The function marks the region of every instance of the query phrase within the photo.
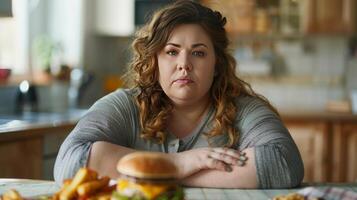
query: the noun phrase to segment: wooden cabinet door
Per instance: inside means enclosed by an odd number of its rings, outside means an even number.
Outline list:
[[[328,157],[328,149],[327,145],[328,141],[328,136],[327,125],[325,122],[293,121],[286,121],[285,124],[298,147],[304,163],[305,176],[303,182],[318,182],[327,181]]]
[[[333,143],[333,164],[332,168],[334,172],[333,174],[332,181],[337,182],[353,182],[357,181],[357,124],[349,123],[334,123],[333,128],[334,128]]]
[[[0,178],[23,178],[42,179],[42,150],[43,148],[42,137],[28,139],[10,142],[4,142],[0,143]]]
[[[357,125],[347,125],[346,124],[344,132],[345,131],[347,135],[347,174],[346,181],[350,182],[354,181],[357,182]]]

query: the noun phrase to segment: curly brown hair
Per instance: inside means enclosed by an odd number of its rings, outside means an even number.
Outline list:
[[[240,79],[236,75],[236,61],[229,52],[228,48],[229,42],[224,26],[226,23],[226,18],[222,16],[220,12],[212,10],[194,1],[186,0],[180,0],[156,12],[149,23],[137,31],[135,40],[132,45],[134,52],[134,56],[132,61],[129,66],[129,71],[127,74],[134,88],[139,88],[139,93],[136,97],[136,101],[139,107],[140,117],[140,121],[142,128],[141,137],[147,139],[162,143],[166,138],[165,128],[166,122],[173,108],[172,104],[170,100],[163,91],[158,81],[158,71],[157,54],[165,45],[169,38],[171,32],[176,26],[184,24],[198,24],[207,32],[210,37],[213,44],[216,56],[215,75],[210,91],[211,103],[216,110],[214,118],[213,128],[206,134],[211,137],[223,134],[227,134],[229,139],[225,146],[230,147],[238,142],[239,134],[234,125],[238,108],[235,103],[238,96],[243,95],[255,96],[261,99],[269,105],[265,98],[255,93],[251,88],[249,84]]]

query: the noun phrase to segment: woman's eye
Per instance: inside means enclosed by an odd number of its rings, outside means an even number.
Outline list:
[[[192,55],[196,56],[201,57],[205,56],[205,53],[202,51],[196,51],[192,52]]]
[[[167,51],[166,53],[169,55],[173,56],[177,55],[177,52],[175,51]]]

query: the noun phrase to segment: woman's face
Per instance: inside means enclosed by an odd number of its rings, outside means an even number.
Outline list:
[[[158,60],[159,78],[159,82],[166,95],[177,105],[187,105],[207,101],[209,97],[209,91],[213,81],[215,70],[215,63],[216,59],[213,45],[209,36],[201,26],[194,24],[184,24],[174,28],[167,42],[162,50],[157,55]]]

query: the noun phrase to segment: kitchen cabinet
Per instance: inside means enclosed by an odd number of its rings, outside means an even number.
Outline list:
[[[355,9],[357,5],[356,1],[350,0],[328,0],[324,1],[314,0],[303,1],[305,15],[301,15],[301,20],[304,21],[305,27],[304,33],[342,33],[346,34],[355,32],[356,30],[357,21]]]
[[[357,181],[357,124],[349,122],[340,122],[334,124],[333,127],[334,132],[333,139],[333,146],[332,146],[334,150],[333,155],[333,161],[332,165],[333,165],[332,169],[338,173],[333,173],[332,180],[337,182],[346,181],[350,182]]]
[[[255,31],[255,0],[226,0],[225,3],[221,3],[215,0],[201,0],[200,2],[204,5],[208,6],[214,10],[217,10],[221,12],[223,16],[227,18],[226,30],[229,32],[238,33],[249,34]],[[260,27],[267,27],[260,22]],[[265,12],[258,16],[265,16]]]
[[[0,177],[5,178],[27,178],[42,179],[42,140],[39,136],[27,139],[7,142],[0,142]]]
[[[10,0],[2,0],[0,3],[0,17],[11,17],[12,15],[12,1]]]
[[[70,129],[66,130],[56,130],[44,135],[43,138],[43,145],[42,158],[43,162],[42,167],[43,165],[42,175],[42,179],[50,180],[54,179],[53,175],[53,171],[56,158],[60,147],[63,142],[68,135],[71,130]]]
[[[298,147],[302,157],[304,164],[304,169],[305,173],[304,180],[305,182],[309,182],[313,181],[324,182],[328,180],[326,176],[328,163],[327,164],[328,156],[328,151],[327,147],[328,139],[327,125],[323,122],[319,121],[319,122],[290,121],[289,121],[285,123],[289,131]]]
[[[74,127],[75,123],[68,123],[55,126],[48,126],[32,128],[31,127],[20,130],[18,130],[0,134],[0,177],[5,178],[23,178],[40,179],[53,180],[53,168],[56,156],[60,146],[68,134]]]
[[[95,31],[97,34],[111,36],[129,36],[133,34],[135,29],[134,18],[134,8],[135,0],[95,0]]]
[[[37,113],[24,113],[15,117],[11,115],[4,115],[0,116],[0,122],[3,121],[0,125],[0,177],[5,178],[27,178],[53,180],[53,168],[56,157],[61,144],[74,127],[78,121],[86,112],[86,110],[76,109],[72,109],[61,112]]]
[[[283,115],[283,120],[290,133],[298,147],[302,157],[305,171],[304,182],[352,182],[357,181],[357,115],[348,114],[319,113],[319,114]]]
[[[327,0],[323,1],[317,0],[302,0],[298,1],[286,0],[274,0],[270,1],[254,0],[226,0],[224,4],[216,0],[200,0],[200,2],[207,6],[219,11],[227,18],[226,30],[233,35],[249,35],[253,34],[274,36],[278,34],[284,36],[289,36],[317,34],[321,34],[325,35],[334,34],[350,35],[356,32],[357,22],[357,14],[355,10],[357,2],[352,0]]]

